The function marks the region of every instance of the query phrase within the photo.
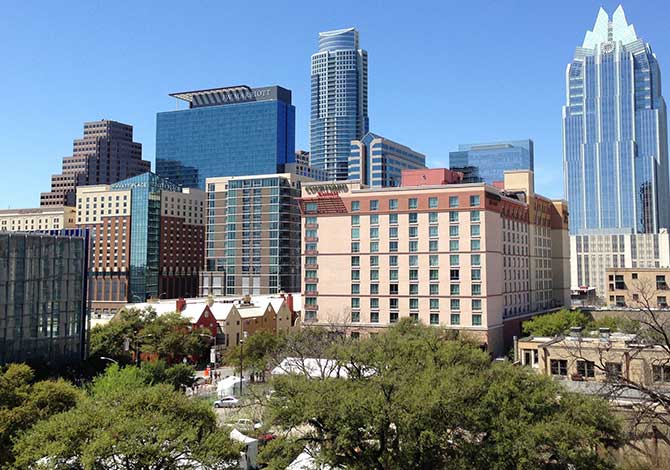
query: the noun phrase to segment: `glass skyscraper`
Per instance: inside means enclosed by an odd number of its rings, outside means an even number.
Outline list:
[[[592,31],[587,31],[582,45],[576,49],[573,61],[568,65],[566,73],[566,104],[563,108],[563,136],[565,191],[570,210],[570,230],[572,234],[631,232],[636,233],[653,233],[668,225],[669,194],[668,189],[667,122],[666,106],[661,93],[661,81],[659,65],[650,45],[638,37],[633,26],[628,24],[623,9],[620,5],[611,17],[601,8]]]
[[[476,183],[483,182],[490,184],[504,181],[504,171],[521,170],[529,170],[534,171],[534,144],[531,139],[489,143],[467,144],[459,144],[459,150],[449,153],[450,170],[460,171],[464,174],[463,183]]]
[[[270,174],[284,171],[284,164],[295,162],[295,109],[291,102],[291,91],[277,86],[257,88],[245,86],[232,87],[176,93],[169,95],[189,103],[189,109],[158,113],[156,133],[156,174],[184,187],[205,188],[205,179],[210,177]]]
[[[369,132],[360,140],[352,141],[349,160],[349,180],[356,180],[371,187],[393,187],[401,185],[401,175],[403,169],[418,169],[425,168],[425,155],[415,151],[410,148],[378,135]]]
[[[367,80],[367,52],[359,47],[359,33],[353,28],[344,29],[319,33],[319,51],[311,56],[311,116],[310,133],[312,166],[326,171],[330,180],[346,180],[348,176],[348,163],[351,141],[360,139],[369,131]]]

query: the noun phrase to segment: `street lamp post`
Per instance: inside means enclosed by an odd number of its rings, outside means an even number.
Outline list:
[[[199,333],[198,336],[203,337],[208,337],[212,339],[215,352],[214,361],[214,368],[216,368],[216,353],[217,339],[215,335],[212,335],[204,333]]]
[[[243,345],[247,336],[248,335],[246,331],[243,331],[242,337],[240,340],[240,398],[242,397],[243,377]]]
[[[109,361],[113,363],[118,365],[118,361],[114,359],[107,357],[101,356],[100,359],[105,361]]]

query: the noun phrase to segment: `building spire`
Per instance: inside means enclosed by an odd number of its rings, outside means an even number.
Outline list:
[[[592,49],[603,42],[620,41],[625,45],[638,39],[633,25],[628,25],[623,8],[620,4],[613,14],[611,20],[608,14],[603,7],[600,7],[593,29],[586,32],[582,46],[583,48]]]

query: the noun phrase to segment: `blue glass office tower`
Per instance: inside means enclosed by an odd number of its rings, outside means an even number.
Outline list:
[[[649,45],[638,37],[633,26],[628,24],[623,10],[620,5],[611,17],[601,8],[592,31],[586,33],[582,46],[576,48],[573,61],[566,68],[566,104],[563,108],[563,142],[565,185],[565,195],[569,202],[571,234],[616,233],[653,233],[668,225],[669,194],[668,190],[667,120],[665,103],[661,93],[661,80],[658,62]]]
[[[369,132],[360,140],[351,141],[351,151],[348,164],[349,180],[357,180],[371,187],[393,187],[401,185],[401,174],[403,169],[418,169],[425,168],[425,155],[384,137]]]
[[[361,139],[369,130],[367,86],[367,52],[359,48],[359,33],[353,28],[319,33],[319,51],[311,56],[311,120],[310,124],[311,164],[315,168],[325,170],[330,180],[346,180],[348,176],[348,163],[351,141]]]
[[[175,98],[189,103],[189,109],[158,113],[156,135],[156,174],[184,187],[195,187],[205,190],[205,179],[211,177],[282,173],[285,164],[295,162],[295,109],[291,102],[291,91],[277,86],[258,88],[251,88],[247,86],[232,87],[193,91],[170,94]]]
[[[490,184],[504,180],[504,172],[514,170],[529,170],[534,171],[534,144],[532,140],[526,138],[525,140],[507,141],[490,143],[464,144],[459,145],[459,150],[449,153],[450,170],[461,171],[464,175],[463,183],[478,183],[483,182]]]

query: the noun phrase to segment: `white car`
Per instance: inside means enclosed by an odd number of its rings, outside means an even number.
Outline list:
[[[214,408],[229,408],[238,407],[240,404],[240,400],[233,396],[227,396],[219,399],[214,402]]]

